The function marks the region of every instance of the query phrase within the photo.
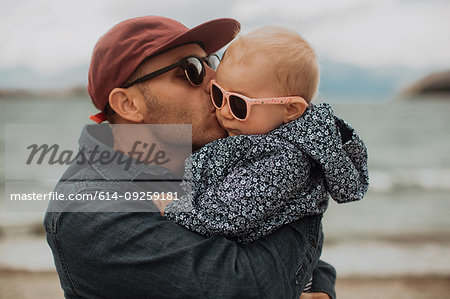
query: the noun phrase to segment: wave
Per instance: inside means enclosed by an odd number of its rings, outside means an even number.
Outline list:
[[[387,172],[385,171],[370,171],[370,192],[380,192],[385,193],[414,188],[415,189],[450,191],[450,169],[410,169],[404,170],[395,170]]]
[[[425,275],[450,276],[450,255],[448,255],[448,243],[432,243],[426,242],[422,243],[408,244],[364,240],[338,244],[330,246],[325,245],[323,249],[322,259],[332,264],[338,271],[340,277],[370,276],[373,277],[386,277],[398,275]]]

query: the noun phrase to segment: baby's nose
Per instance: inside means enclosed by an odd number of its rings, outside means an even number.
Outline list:
[[[230,111],[228,103],[225,103],[223,107],[219,111],[220,115],[224,118],[228,119],[232,119],[234,118]]]

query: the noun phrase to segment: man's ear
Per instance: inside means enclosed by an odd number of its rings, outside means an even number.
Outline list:
[[[287,123],[301,116],[307,108],[308,104],[304,99],[299,100],[301,101],[297,101],[285,104],[286,106],[286,113],[284,119],[284,123]]]
[[[110,93],[109,98],[109,102],[110,106],[119,116],[125,120],[135,123],[140,123],[144,121],[144,113],[143,106],[145,105],[143,97],[138,93],[132,89],[114,88]]]

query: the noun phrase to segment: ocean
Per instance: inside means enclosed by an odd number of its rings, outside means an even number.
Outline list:
[[[325,242],[322,258],[333,264],[341,276],[437,275],[450,276],[450,216],[450,99],[417,98],[406,100],[378,100],[359,102],[331,102],[334,112],[353,126],[365,142],[369,153],[370,189],[362,201],[345,204],[337,204],[331,200],[323,221]],[[80,124],[89,123],[88,116],[96,112],[87,98],[79,97],[41,98],[0,98],[0,189],[0,268],[32,270],[53,270],[53,262],[41,228],[43,213],[8,212],[4,209],[5,195],[4,187],[5,167],[5,124]]]

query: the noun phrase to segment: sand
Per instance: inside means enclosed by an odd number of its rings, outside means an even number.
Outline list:
[[[336,287],[338,298],[349,299],[379,299],[399,299],[406,298],[410,299],[443,298],[450,298],[450,277],[402,277],[382,278],[354,277],[352,278],[342,278],[338,279]],[[29,272],[9,271],[5,270],[0,272],[0,299],[41,299],[39,298],[52,299],[63,298],[63,293],[60,288],[57,275],[53,272]]]

